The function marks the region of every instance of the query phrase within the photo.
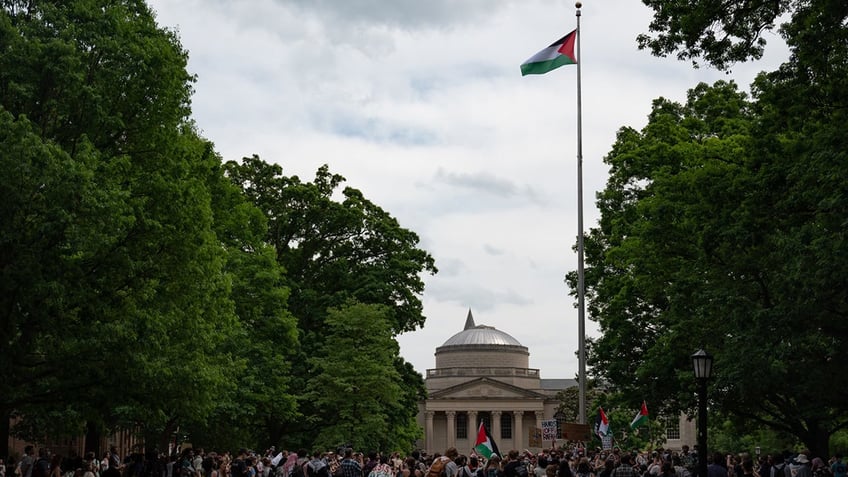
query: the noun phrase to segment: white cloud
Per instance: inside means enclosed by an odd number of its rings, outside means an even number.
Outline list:
[[[574,8],[552,0],[503,1],[473,0],[396,1],[266,0],[250,1],[152,0],[160,24],[177,30],[190,55],[189,70],[198,75],[192,111],[199,127],[228,161],[253,154],[282,165],[286,173],[308,178],[324,163],[422,238],[421,246],[433,254],[442,273],[425,277],[425,328],[400,337],[402,353],[421,373],[433,366],[433,349],[462,329],[469,306],[478,322],[498,327],[530,348],[531,362],[546,378],[573,377],[577,369],[577,314],[563,275],[575,269],[576,211],[576,67],[569,66],[543,76],[520,77],[519,63],[575,27]],[[651,12],[634,0],[586,2],[581,19],[584,195],[586,229],[595,224],[594,194],[605,186],[606,168],[602,162],[621,126],[643,127],[654,97],[684,100],[686,91],[700,81],[731,79],[746,87],[760,69],[771,69],[785,57],[785,47],[770,48],[763,63],[738,65],[731,76],[709,69],[694,70],[687,64],[637,51],[634,37],[647,29]]]

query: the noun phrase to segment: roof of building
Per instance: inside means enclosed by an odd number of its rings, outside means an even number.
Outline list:
[[[441,347],[452,346],[481,345],[512,346],[524,347],[519,341],[510,335],[493,327],[484,325],[475,325],[471,310],[469,310],[464,329],[451,337]]]
[[[540,379],[540,388],[547,390],[562,390],[577,386],[578,384],[575,379]]]

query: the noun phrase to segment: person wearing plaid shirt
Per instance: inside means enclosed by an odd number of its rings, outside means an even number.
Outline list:
[[[345,451],[344,458],[340,465],[342,473],[342,477],[363,477],[362,472],[362,468],[361,464],[357,461],[353,459],[352,454],[353,452],[351,448],[347,448]]]
[[[631,465],[631,456],[625,453],[621,456],[621,460],[620,465],[613,470],[611,477],[639,477],[639,474],[635,471]]]

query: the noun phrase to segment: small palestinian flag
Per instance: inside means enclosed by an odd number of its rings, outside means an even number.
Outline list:
[[[648,422],[648,412],[645,400],[643,402],[640,411],[636,415],[630,425],[630,429],[634,429]]]
[[[496,455],[500,456],[500,453],[494,440],[486,428],[484,422],[481,421],[474,449],[475,449],[478,454],[482,455],[487,459],[491,458],[492,455]]]

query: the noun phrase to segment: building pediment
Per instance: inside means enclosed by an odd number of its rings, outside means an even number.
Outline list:
[[[469,399],[504,399],[508,400],[517,399],[527,400],[528,399],[537,399],[542,400],[547,399],[545,395],[529,390],[493,379],[484,377],[476,379],[443,389],[431,392],[428,398],[430,400]]]

